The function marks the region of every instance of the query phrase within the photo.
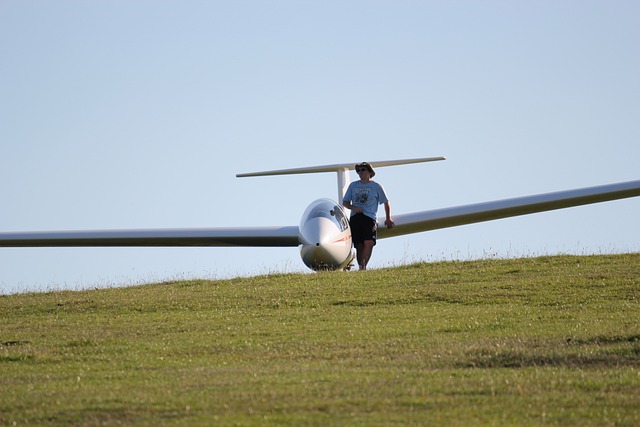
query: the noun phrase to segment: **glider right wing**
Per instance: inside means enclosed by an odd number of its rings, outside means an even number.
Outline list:
[[[589,204],[640,196],[640,180],[627,182],[528,196],[474,204],[405,214],[393,215],[395,227],[390,229],[382,226],[378,228],[378,238],[385,238],[487,221]],[[384,224],[384,218],[378,218],[379,224]]]

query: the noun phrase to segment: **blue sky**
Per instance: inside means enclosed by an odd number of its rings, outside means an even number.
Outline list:
[[[296,225],[307,204],[319,197],[336,197],[335,174],[237,179],[235,173],[335,163],[446,155],[446,162],[379,169],[376,179],[385,186],[396,214],[539,193],[639,179],[640,137],[640,26],[640,3],[633,1],[251,1],[19,1],[0,2],[0,231],[277,225]],[[0,249],[0,292],[116,286],[192,277],[215,278],[306,270],[295,248],[64,248]],[[383,240],[376,247],[371,265],[376,268],[421,260],[624,252],[640,250],[640,200],[630,199]]]

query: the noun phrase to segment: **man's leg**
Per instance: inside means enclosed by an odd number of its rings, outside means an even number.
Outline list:
[[[366,270],[366,267],[371,257],[374,244],[374,240],[366,240],[360,244],[356,247],[359,269],[362,270]]]
[[[354,245],[356,249],[356,257],[359,268],[359,269],[363,269],[363,260],[364,244],[362,241],[361,243],[357,243]]]

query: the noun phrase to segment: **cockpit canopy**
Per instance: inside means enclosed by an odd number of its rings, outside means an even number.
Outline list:
[[[319,217],[327,218],[336,224],[341,232],[349,228],[349,222],[343,208],[332,201],[328,199],[320,199],[311,204],[303,216],[303,219],[309,219]]]

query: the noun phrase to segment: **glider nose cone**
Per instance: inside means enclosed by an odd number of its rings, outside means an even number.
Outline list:
[[[328,269],[332,268],[335,264],[335,260],[332,255],[327,249],[322,246],[303,246],[301,250],[301,256],[304,263],[309,267],[315,270]]]
[[[303,223],[300,228],[300,240],[304,245],[315,246],[317,247],[322,245],[331,239],[332,235],[335,234],[335,227],[332,222],[324,218],[312,218]]]
[[[350,251],[351,241],[346,242],[342,239],[337,239],[340,233],[335,226],[330,220],[323,218],[313,218],[306,222],[300,229],[300,241],[302,242],[301,255],[303,262],[309,267],[315,270],[326,269],[334,269],[343,264]]]
[[[302,217],[299,228],[299,241],[302,245],[300,250],[303,262],[311,269],[316,270],[341,268],[346,263],[350,262],[351,252],[351,234],[347,219],[342,208],[329,199],[319,199],[310,204]]]

